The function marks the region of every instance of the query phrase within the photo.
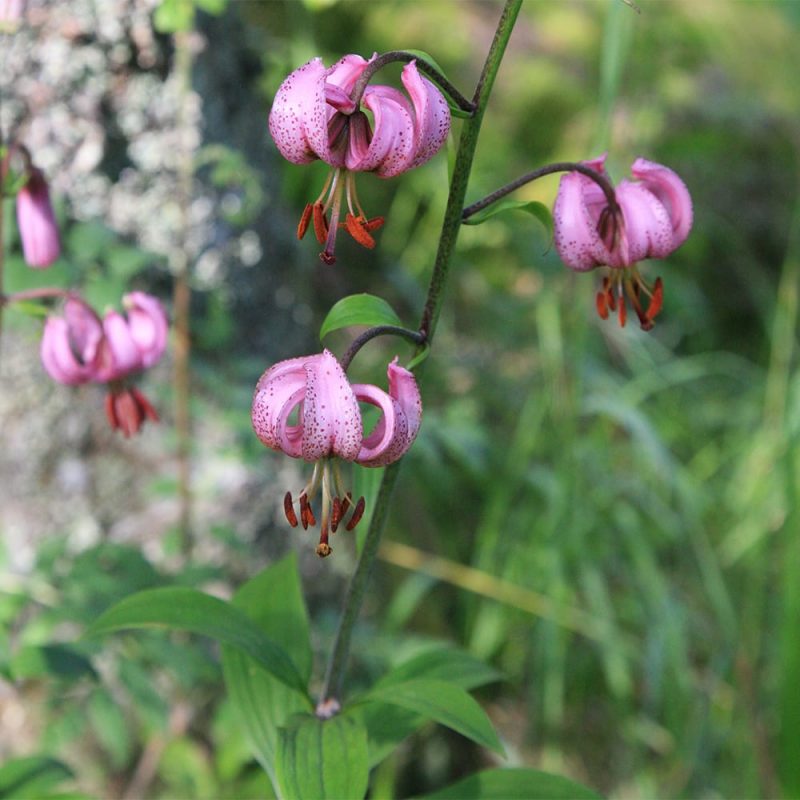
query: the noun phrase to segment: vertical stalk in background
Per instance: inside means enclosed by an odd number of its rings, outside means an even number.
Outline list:
[[[495,79],[523,0],[507,0],[500,19],[473,98],[476,110],[473,116],[464,121],[459,141],[442,228],[427,297],[419,329],[427,336],[427,345],[432,341],[440,314],[448,275],[461,223],[467,186],[482,121]],[[376,558],[391,495],[402,460],[386,468],[362,550],[349,586],[342,615],[329,661],[320,698],[320,713],[331,706],[330,701],[338,702],[348,658],[352,633],[363,601],[373,565]]]
[[[600,153],[608,148],[611,132],[613,112],[619,90],[621,78],[629,50],[635,13],[632,7],[626,5],[618,0],[609,0],[609,6],[605,25],[600,64],[600,79],[598,95],[598,120],[595,129],[595,138],[591,149],[591,153]]]
[[[192,541],[191,436],[190,307],[191,297],[187,241],[189,229],[189,210],[194,170],[194,154],[184,138],[188,120],[187,106],[191,89],[192,58],[191,32],[179,31],[174,35],[175,55],[175,71],[180,101],[177,122],[181,143],[177,157],[176,183],[179,220],[176,245],[170,254],[170,265],[173,276],[174,354],[173,382],[179,502],[179,531],[182,553],[189,554]]]

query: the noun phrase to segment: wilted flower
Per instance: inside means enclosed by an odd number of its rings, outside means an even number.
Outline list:
[[[127,317],[113,310],[107,311],[102,320],[86,302],[73,294],[66,299],[63,317],[51,316],[46,321],[41,346],[41,357],[44,368],[53,379],[68,386],[91,382],[107,384],[109,390],[105,404],[106,414],[112,428],[121,430],[126,437],[138,433],[146,417],[157,422],[158,415],[146,397],[135,387],[127,385],[125,380],[129,375],[154,365],[162,356],[166,345],[168,326],[165,312],[157,299],[142,292],[134,292],[122,297]]]
[[[315,463],[312,478],[299,495],[300,523],[306,528],[316,522],[311,503],[318,491],[322,491],[321,533],[317,553],[324,557],[332,551],[327,539],[350,514],[345,526],[348,531],[355,527],[363,515],[365,504],[363,496],[354,505],[351,493],[345,490],[337,460],[354,462],[371,468],[392,463],[402,457],[414,441],[421,421],[421,397],[413,374],[397,364],[397,357],[388,366],[389,393],[369,384],[350,384],[341,365],[327,349],[319,354],[286,360],[274,365],[263,374],[256,387],[252,407],[252,422],[256,434],[265,445],[293,457]],[[359,402],[375,405],[382,413],[372,432],[365,436]],[[289,522],[294,528],[298,521],[291,492],[286,492],[283,509]]]
[[[625,298],[631,302],[643,329],[650,329],[662,303],[663,287],[660,277],[650,287],[639,274],[636,264],[644,258],[665,258],[686,240],[692,225],[692,202],[685,184],[672,169],[639,157],[632,166],[633,181],[623,180],[615,189],[618,208],[612,210],[603,191],[592,179],[578,172],[571,172],[562,177],[554,209],[554,238],[559,255],[566,265],[575,271],[587,271],[599,266],[611,267],[610,274],[604,278],[602,290],[597,294],[597,311],[604,320],[611,311],[617,310],[621,326],[625,324],[626,313]],[[604,156],[582,163],[605,176]],[[650,298],[647,310],[643,308],[640,299],[642,292]]]
[[[358,243],[371,249],[375,243],[370,232],[383,224],[383,217],[367,218],[357,197],[353,172],[371,171],[383,178],[396,176],[429,160],[442,146],[450,129],[450,111],[442,94],[431,82],[420,76],[414,61],[404,66],[401,79],[408,95],[386,85],[367,85],[360,104],[372,114],[374,130],[366,113],[352,101],[351,94],[358,80],[370,62],[352,53],[327,69],[320,58],[315,58],[290,74],[278,89],[269,117],[270,132],[281,154],[292,163],[301,164],[320,159],[333,168],[317,200],[306,206],[298,227],[298,237],[302,238],[312,221],[317,240],[325,246],[320,256],[328,264],[335,262],[334,247],[345,193],[347,209],[343,226]]]
[[[28,180],[17,194],[16,203],[18,226],[25,260],[28,265],[35,268],[44,268],[49,266],[60,256],[60,245],[58,228],[50,199],[48,186],[42,171],[30,165],[28,172]]]

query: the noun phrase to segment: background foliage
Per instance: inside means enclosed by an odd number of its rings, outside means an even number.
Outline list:
[[[566,774],[612,797],[793,796],[800,794],[800,595],[797,314],[800,261],[798,82],[787,78],[799,61],[797,3],[736,3],[640,0],[638,13],[624,3],[528,1],[523,8],[484,124],[468,201],[547,161],[585,158],[608,148],[611,174],[619,180],[638,154],[668,164],[684,178],[695,202],[695,231],[675,256],[646,268],[666,281],[665,310],[650,335],[594,319],[592,278],[566,273],[538,221],[513,212],[463,230],[438,345],[424,368],[425,423],[405,465],[354,653],[353,692],[432,638],[450,641],[485,659],[506,677],[477,693],[502,737],[510,762]],[[175,146],[186,146],[195,158],[191,224],[195,515],[191,554],[179,551],[168,369],[149,378],[167,419],[134,443],[115,442],[95,419],[99,397],[46,384],[36,361],[37,322],[18,320],[4,336],[1,391],[4,573],[0,587],[0,759],[45,754],[70,766],[75,790],[98,796],[264,797],[270,790],[222,697],[220,656],[207,642],[182,634],[121,636],[103,647],[76,637],[104,609],[131,591],[177,583],[229,595],[258,569],[296,548],[311,614],[316,669],[327,652],[352,555],[345,541],[320,565],[308,540],[278,520],[280,494],[300,480],[293,466],[264,451],[249,431],[249,397],[258,374],[274,360],[320,349],[315,335],[327,309],[343,295],[366,291],[386,297],[409,324],[418,316],[444,205],[447,165],[445,156],[395,182],[360,176],[359,194],[366,210],[388,216],[375,252],[365,253],[343,237],[334,269],[319,264],[313,242],[293,242],[295,220],[321,187],[325,169],[282,164],[265,132],[269,100],[286,73],[307,59],[411,47],[432,53],[454,83],[470,94],[499,11],[497,2],[237,2],[196,12],[191,114],[173,115],[174,39],[152,27],[153,7],[120,0],[115,30],[98,3],[70,3],[79,27],[70,29],[35,4],[34,31],[21,40],[31,71],[22,82],[4,78],[4,131],[17,124],[59,196],[66,255],[45,278],[25,270],[11,241],[7,289],[83,278],[93,301],[109,302],[129,280],[168,297]],[[437,789],[497,758],[440,728],[428,727],[373,773],[371,795],[405,797]],[[372,344],[354,365],[355,379],[377,380],[395,344]],[[521,190],[519,198],[552,203],[557,178]],[[78,145],[56,124],[82,115],[88,127]],[[53,78],[45,65],[61,52],[75,70]],[[78,161],[75,150],[99,130],[96,151]],[[61,765],[43,761],[36,774],[62,781]],[[62,112],[46,127],[41,106]],[[325,342],[340,349],[347,339],[336,331]],[[8,58],[4,76],[21,67]]]

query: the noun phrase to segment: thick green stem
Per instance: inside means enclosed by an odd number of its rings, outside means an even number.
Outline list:
[[[449,270],[462,219],[464,200],[481,124],[496,76],[523,0],[507,0],[474,95],[475,114],[463,123],[435,262],[420,326],[426,345],[432,340],[441,310]],[[363,547],[346,596],[343,612],[328,665],[320,701],[320,713],[330,713],[331,706],[337,704],[348,659],[352,633],[365,595],[373,565],[376,558],[392,492],[397,478],[401,461],[386,468]]]

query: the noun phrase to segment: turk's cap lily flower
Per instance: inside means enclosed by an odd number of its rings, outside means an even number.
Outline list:
[[[138,432],[146,417],[157,421],[158,415],[147,399],[138,389],[127,385],[126,377],[153,365],[162,357],[166,344],[168,325],[165,312],[157,299],[142,292],[133,292],[123,297],[123,305],[127,310],[127,317],[114,310],[107,311],[102,319],[85,301],[73,294],[66,299],[63,316],[49,316],[45,324],[40,350],[42,363],[47,373],[57,382],[68,385],[91,383],[107,384],[109,391],[104,408],[112,428],[121,430],[126,436]]]
[[[424,163],[437,153],[446,140],[450,127],[450,111],[444,96],[433,83],[421,76],[414,61],[403,67],[401,80],[406,93],[386,85],[367,85],[358,108],[350,96],[358,80],[371,61],[351,53],[327,69],[320,58],[314,58],[290,74],[278,89],[269,117],[269,130],[281,154],[292,163],[303,164],[319,159],[334,168],[317,200],[306,207],[298,229],[298,237],[303,238],[313,215],[315,236],[326,247],[320,258],[333,264],[335,239],[342,210],[342,193],[346,194],[347,210],[343,226],[357,242],[370,249],[376,244],[370,232],[384,223],[382,218],[367,218],[357,198],[353,172],[374,172],[381,178],[393,177]],[[366,111],[372,114],[371,123]]]
[[[49,193],[48,185],[41,170],[30,166],[27,181],[19,191],[16,198],[16,206],[18,226],[24,257],[27,264],[34,268],[44,268],[49,266],[60,256],[60,244],[59,233]]]
[[[625,323],[625,297],[631,302],[643,328],[650,329],[661,306],[663,290],[660,278],[651,286],[644,282],[637,268],[637,262],[649,258],[666,258],[685,241],[692,227],[693,214],[692,203],[687,187],[676,173],[667,167],[638,157],[631,167],[632,180],[623,179],[615,189],[617,208],[611,209],[603,191],[592,179],[578,172],[570,172],[561,178],[554,208],[554,237],[557,250],[564,264],[575,271],[588,271],[600,266],[611,268],[597,297],[598,312],[604,319],[610,311],[618,310],[621,325]],[[581,163],[605,177],[605,155]],[[641,305],[640,296],[644,292],[651,300],[646,311]]]
[[[354,462],[367,467],[376,467],[393,463],[405,454],[415,439],[421,422],[421,397],[413,374],[398,364],[396,357],[388,366],[389,392],[371,384],[351,384],[339,362],[327,349],[321,353],[279,362],[264,373],[257,384],[252,405],[252,423],[257,436],[268,447],[315,464],[312,478],[299,495],[300,521],[305,529],[317,522],[310,504],[318,491],[322,490],[321,538],[316,552],[324,557],[332,552],[327,538],[343,521],[347,530],[355,528],[364,511],[364,498],[354,503],[351,493],[345,490],[339,468],[339,461]],[[382,415],[373,430],[365,436],[360,402],[378,407]],[[283,508],[292,527],[299,523],[291,493],[287,492]]]

